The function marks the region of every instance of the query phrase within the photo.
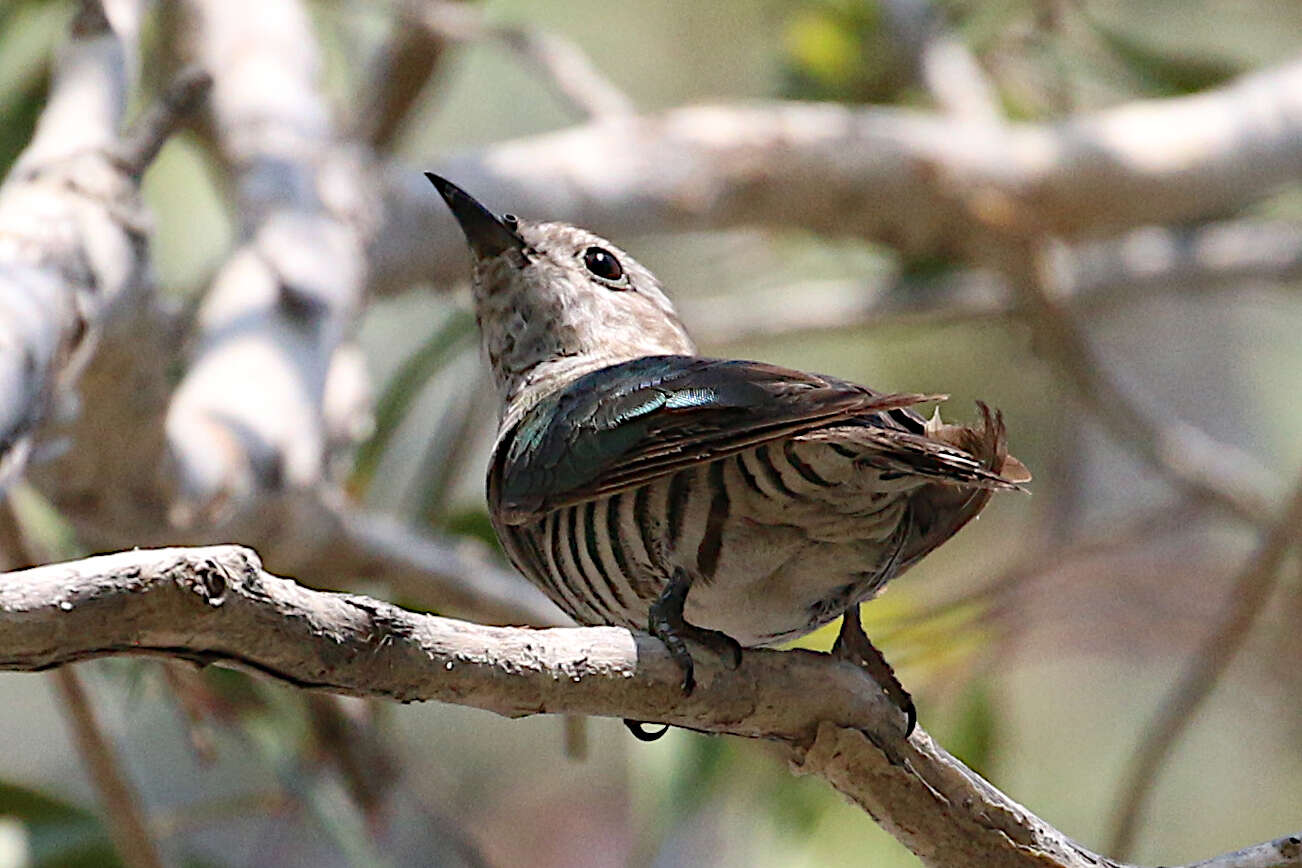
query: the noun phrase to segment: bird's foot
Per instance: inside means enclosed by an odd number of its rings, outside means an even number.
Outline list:
[[[683,672],[682,688],[685,695],[690,695],[695,689],[694,663],[686,644],[688,640],[701,644],[718,654],[728,668],[735,669],[740,665],[742,654],[741,646],[735,639],[720,631],[702,628],[687,622],[683,613],[690,581],[684,572],[678,571],[650,608],[648,631],[665,644],[671,656]]]
[[[913,699],[899,681],[890,665],[881,653],[872,643],[863,630],[857,603],[846,610],[840,631],[831,651],[833,656],[852,662],[861,667],[881,688],[887,697],[906,717],[905,738],[909,737],[916,726],[917,714]]]
[[[690,581],[684,573],[678,572],[650,608],[648,632],[663,642],[683,674],[682,688],[684,695],[691,695],[695,687],[694,662],[685,642],[694,641],[717,653],[729,669],[737,669],[741,664],[742,648],[737,641],[723,632],[699,627],[686,621],[683,612]],[[658,740],[669,730],[668,726],[657,732],[648,731],[645,722],[625,719],[624,724],[637,739],[646,742]]]

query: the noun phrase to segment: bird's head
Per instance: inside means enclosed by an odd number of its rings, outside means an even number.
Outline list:
[[[648,355],[695,353],[695,348],[655,276],[618,247],[591,232],[562,223],[532,223],[507,214],[499,218],[457,186],[439,176],[426,173],[462,227],[472,254],[474,299],[481,337],[506,407],[522,402],[530,404],[559,386],[590,370]]]

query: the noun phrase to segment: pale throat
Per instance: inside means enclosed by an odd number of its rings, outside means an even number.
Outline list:
[[[563,276],[544,289],[526,285],[515,273],[495,274],[488,269],[476,276],[475,301],[484,352],[493,372],[499,400],[500,431],[507,430],[529,409],[545,397],[589,372],[641,357],[672,354],[693,355],[697,349],[672,311],[656,305],[656,311],[623,308],[614,312],[579,287],[567,287]]]

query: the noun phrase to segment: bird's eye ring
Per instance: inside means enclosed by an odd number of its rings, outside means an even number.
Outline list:
[[[502,215],[502,221],[511,231],[518,231],[518,219],[516,215],[511,213],[507,213]]]
[[[595,277],[615,289],[623,289],[628,287],[627,275],[616,257],[609,251],[603,248],[593,246],[586,249],[582,255],[584,266]]]

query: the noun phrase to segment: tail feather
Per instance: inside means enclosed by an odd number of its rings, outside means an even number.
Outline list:
[[[941,420],[938,406],[926,424],[928,436],[969,453],[978,460],[983,468],[996,476],[1010,488],[1020,488],[1022,484],[1030,481],[1032,477],[1025,465],[1007,452],[1007,434],[1001,411],[993,411],[986,403],[978,401],[977,406],[982,418],[981,428],[946,423]]]
[[[1002,414],[978,401],[982,422],[979,427],[945,424],[940,418],[938,410],[927,423],[927,435],[968,453],[977,460],[985,471],[1001,481],[1001,485],[965,489],[952,485],[930,485],[919,490],[910,500],[909,514],[911,526],[909,536],[903,547],[900,570],[906,569],[957,533],[983,510],[996,488],[1023,489],[1021,484],[1030,481],[1031,475],[1023,463],[1007,454],[1007,436]]]
[[[821,429],[798,436],[796,440],[833,442],[852,447],[861,453],[857,461],[890,474],[933,480],[964,489],[970,488],[996,490],[1018,489],[1030,477],[1021,463],[1007,456],[1005,429],[1001,417],[981,403],[984,425],[978,428],[945,424],[934,414],[922,434],[877,425],[839,426]]]

